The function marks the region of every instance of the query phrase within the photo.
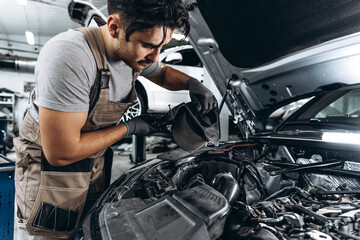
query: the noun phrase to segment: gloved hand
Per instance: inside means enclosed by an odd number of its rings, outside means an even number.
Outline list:
[[[159,125],[158,120],[164,115],[160,114],[146,114],[135,117],[124,124],[129,128],[126,136],[134,134],[135,135],[146,136],[156,132],[163,132],[165,127]]]
[[[188,87],[191,100],[194,104],[196,108],[197,111],[204,115],[213,109],[217,108],[217,101],[215,97],[211,91],[204,86],[201,82],[194,78],[190,78],[186,83],[187,87]]]

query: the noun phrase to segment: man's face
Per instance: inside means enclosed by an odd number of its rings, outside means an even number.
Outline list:
[[[121,60],[134,69],[138,71],[144,69],[148,65],[159,60],[159,55],[161,48],[165,45],[170,42],[172,34],[174,30],[170,28],[166,28],[166,36],[164,40],[164,28],[161,26],[155,26],[154,28],[137,31],[131,34],[128,43],[125,39],[125,33],[124,29],[121,29],[114,47],[114,54],[115,60]]]

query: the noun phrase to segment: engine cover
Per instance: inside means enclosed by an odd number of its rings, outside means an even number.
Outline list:
[[[139,240],[152,239],[164,240],[173,239],[205,240],[210,239],[215,239],[221,236],[229,208],[227,201],[224,196],[211,187],[206,184],[187,189],[155,201],[144,200],[140,198],[122,199],[112,203],[106,203],[103,207],[99,215],[99,222],[101,231],[102,239],[135,239]]]

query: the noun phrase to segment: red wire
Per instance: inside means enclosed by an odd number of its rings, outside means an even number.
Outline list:
[[[224,149],[213,149],[213,151],[230,151],[234,148],[241,147],[251,147],[257,145],[255,144],[237,144],[239,145],[234,145],[228,148]]]

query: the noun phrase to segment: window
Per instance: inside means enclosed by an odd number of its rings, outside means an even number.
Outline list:
[[[355,89],[348,92],[339,98],[332,102],[327,106],[318,112],[315,116],[315,118],[319,118],[340,117],[356,117],[354,118],[360,117],[360,89]]]

